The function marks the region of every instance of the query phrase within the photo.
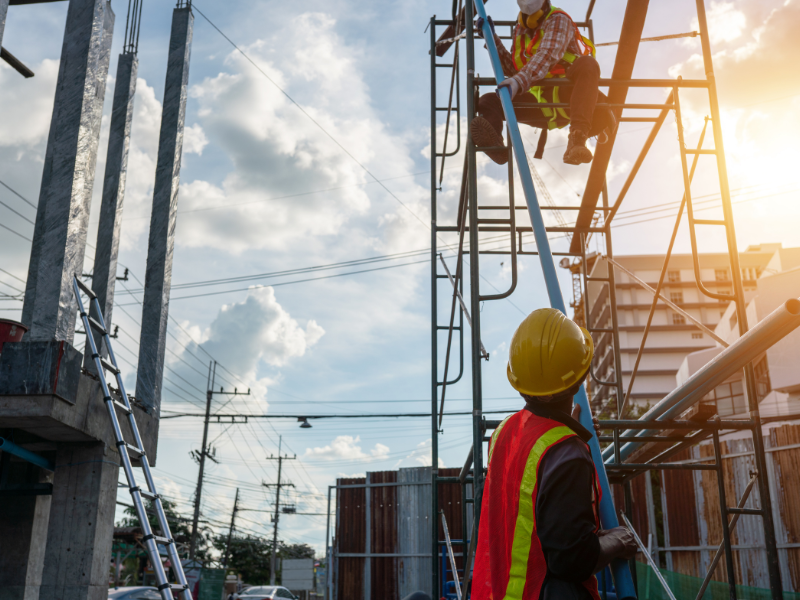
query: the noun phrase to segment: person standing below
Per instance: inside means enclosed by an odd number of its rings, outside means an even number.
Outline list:
[[[580,406],[573,407],[573,397],[588,374],[594,351],[591,335],[554,308],[535,310],[523,321],[512,338],[507,373],[509,381],[525,400],[525,408],[504,420],[496,429],[489,444],[487,474],[482,493],[481,512],[472,588],[472,600],[600,600],[596,575],[616,558],[631,559],[637,550],[634,537],[625,526],[602,531],[599,516],[601,490],[588,445],[592,434],[579,423]]]
[[[563,160],[566,164],[577,165],[592,162],[593,155],[586,145],[587,138],[598,136],[598,143],[606,143],[616,127],[616,120],[612,111],[606,107],[595,107],[599,99],[607,104],[607,97],[599,91],[600,67],[595,58],[595,49],[591,41],[581,35],[572,18],[563,10],[553,7],[550,0],[517,0],[520,11],[513,33],[512,50],[507,49],[495,32],[491,17],[487,17],[498,51],[503,70],[507,78],[499,85],[509,88],[518,122],[543,129],[543,136],[550,129],[560,128],[570,125],[568,144]],[[505,116],[497,93],[487,93],[478,98],[477,115],[471,123],[472,141],[479,147],[503,147],[502,130]],[[509,153],[500,149],[485,152],[497,164],[506,164]],[[536,86],[536,82],[551,78],[568,79],[571,86]],[[570,108],[536,107],[537,103],[568,103]],[[482,35],[483,19],[479,18],[476,24],[478,35]]]

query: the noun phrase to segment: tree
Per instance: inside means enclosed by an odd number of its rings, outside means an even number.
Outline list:
[[[248,535],[246,536],[234,536],[231,541],[228,557],[228,568],[232,569],[241,574],[244,581],[252,585],[267,585],[270,581],[270,575],[272,543],[271,539]],[[287,544],[279,540],[278,544],[278,558],[314,558],[314,549],[306,544]],[[228,539],[226,535],[219,535],[214,537],[213,544],[222,556],[225,552]]]
[[[191,520],[180,517],[176,508],[176,503],[163,498],[161,500],[172,537],[178,545],[179,554],[188,556],[188,547],[191,536]],[[210,531],[201,524],[198,528],[197,547],[196,555],[198,560],[205,562],[211,559],[209,555],[211,548],[210,542],[212,536]],[[161,529],[153,501],[147,500],[145,505],[149,523],[154,533],[161,534]],[[127,517],[117,524],[118,527],[141,527],[135,508],[127,507],[124,512]],[[181,552],[181,547],[186,548],[185,552]]]

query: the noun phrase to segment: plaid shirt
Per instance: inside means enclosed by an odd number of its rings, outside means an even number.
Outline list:
[[[520,90],[529,90],[535,82],[543,79],[554,65],[563,58],[564,54],[568,52],[577,55],[581,55],[582,51],[575,39],[575,26],[571,19],[564,14],[558,13],[546,19],[541,30],[543,38],[537,51],[518,73],[514,64],[512,54],[502,43],[498,35],[494,35],[504,73],[508,77],[514,77],[520,85]],[[536,31],[517,25],[514,29],[512,44],[512,49],[518,36],[526,35],[532,38]]]

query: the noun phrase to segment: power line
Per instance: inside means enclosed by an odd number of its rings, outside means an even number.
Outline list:
[[[316,277],[284,282],[268,284],[268,287],[276,287],[326,279],[337,278],[352,275],[385,270],[425,263],[429,263],[431,259],[427,259],[396,265],[392,265],[362,270]],[[249,291],[251,287],[246,288],[241,288],[183,296],[171,297],[170,301],[218,295],[244,291]],[[118,305],[121,306],[131,306],[133,303]],[[264,286],[256,286],[260,288]]]
[[[26,203],[35,209],[38,207],[28,200],[18,192],[12,188],[7,184],[0,179],[0,185],[1,185],[10,191]]]

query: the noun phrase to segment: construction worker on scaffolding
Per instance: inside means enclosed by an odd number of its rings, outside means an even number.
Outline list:
[[[541,159],[548,130],[570,125],[568,144],[563,160],[566,164],[576,165],[592,162],[593,154],[585,145],[588,138],[597,136],[599,143],[606,143],[616,127],[616,120],[612,111],[607,107],[595,107],[599,99],[607,104],[607,97],[599,91],[600,67],[595,58],[595,49],[591,41],[581,35],[573,20],[566,12],[552,6],[550,0],[517,0],[520,11],[513,33],[511,53],[494,31],[494,24],[490,16],[486,18],[493,32],[504,74],[508,77],[498,86],[509,88],[518,122],[543,129],[535,157]],[[497,93],[487,93],[478,98],[477,115],[471,123],[471,135],[476,147],[503,147],[502,129],[505,116]],[[570,80],[571,86],[536,86],[536,82],[550,78],[564,78]],[[497,164],[506,164],[509,154],[501,148],[485,152]],[[569,103],[569,108],[538,108],[536,103]],[[478,35],[482,35],[483,19],[479,18],[476,24]]]
[[[523,321],[512,338],[507,373],[509,381],[526,402],[524,409],[507,418],[496,428],[489,444],[487,474],[482,492],[480,525],[474,569],[472,600],[599,600],[596,574],[617,558],[632,559],[637,549],[634,537],[625,526],[602,531],[599,516],[601,490],[587,442],[593,435],[578,422],[580,406],[573,407],[573,398],[589,372],[594,350],[591,335],[554,308],[535,310]]]

